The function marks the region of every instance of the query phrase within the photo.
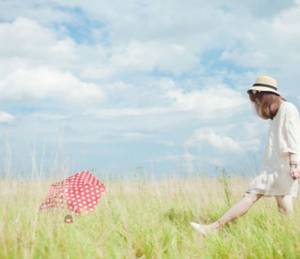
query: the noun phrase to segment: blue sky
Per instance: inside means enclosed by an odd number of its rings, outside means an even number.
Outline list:
[[[300,17],[300,1],[225,1],[221,0],[203,1],[147,1],[141,0],[119,1],[0,1],[0,126],[1,140],[0,145],[2,173],[50,175],[55,172],[66,172],[88,169],[115,174],[126,174],[135,172],[138,168],[157,175],[168,173],[184,174],[196,172],[215,173],[215,167],[224,167],[239,174],[246,174],[255,170],[261,159],[268,123],[256,117],[245,92],[259,74],[270,74],[278,80],[280,92],[299,107]]]

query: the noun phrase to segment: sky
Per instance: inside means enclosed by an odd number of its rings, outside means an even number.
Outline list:
[[[279,91],[299,108],[300,98],[299,86],[300,40],[300,1],[266,0],[227,1],[223,0],[200,1],[158,0],[105,0],[69,1],[63,0],[35,1],[0,0],[0,136],[1,174],[27,175],[32,174],[44,175],[88,169],[111,174],[130,174],[145,172],[153,175],[202,173],[217,174],[220,168],[243,175],[258,170],[262,157],[269,122],[258,118],[248,100],[247,90],[258,75],[267,74],[277,79]]]

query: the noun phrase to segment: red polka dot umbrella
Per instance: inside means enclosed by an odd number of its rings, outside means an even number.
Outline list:
[[[95,208],[100,200],[101,196],[105,191],[104,185],[93,175],[88,171],[84,171],[75,174],[60,182],[52,184],[49,192],[47,197],[40,207],[40,210],[48,209],[53,208],[67,208],[72,211],[78,214],[82,212],[90,212],[95,210]]]

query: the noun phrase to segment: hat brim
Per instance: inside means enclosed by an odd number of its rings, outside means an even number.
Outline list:
[[[247,93],[248,93],[253,90],[265,92],[269,92],[274,93],[280,96],[282,95],[277,91],[277,90],[266,87],[260,86],[252,86],[252,87],[248,89]]]

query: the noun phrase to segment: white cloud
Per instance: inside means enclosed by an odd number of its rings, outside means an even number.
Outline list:
[[[33,99],[40,100],[49,99],[66,101],[70,103],[87,103],[97,101],[101,101],[103,97],[103,92],[97,85],[90,83],[83,82],[71,74],[57,71],[44,67],[39,68],[23,70],[17,70],[8,75],[5,79],[0,81],[0,99],[11,100],[20,100]]]
[[[184,91],[180,88],[176,86],[174,82],[169,80],[161,80],[156,83],[160,86],[157,89],[157,95],[160,95],[161,100],[164,100],[165,104],[160,106],[143,107],[142,105],[130,108],[112,108],[94,109],[86,113],[97,117],[98,118],[110,117],[139,116],[147,116],[158,115],[166,118],[172,114],[176,114],[185,113],[188,119],[188,114],[192,116],[196,115],[198,119],[215,119],[227,114],[234,115],[243,112],[245,109],[247,101],[239,92],[223,85],[216,86],[211,88],[207,87],[200,90],[196,90]]]
[[[300,41],[300,4],[296,3],[292,7],[280,10],[270,20],[256,20],[243,32],[239,35],[239,46],[232,45],[228,48],[226,48],[221,56],[221,60],[234,62],[234,63],[243,67],[250,67],[257,70],[260,73],[270,73],[285,85],[284,93],[285,92],[289,93],[291,89],[296,89],[297,87],[294,82],[298,79],[298,66],[300,58],[300,44],[297,43]]]
[[[48,24],[64,22],[68,22],[72,21],[74,17],[73,17],[72,13],[68,12],[62,8],[59,8],[59,6],[53,4],[53,1],[49,1],[42,3],[35,0],[20,1],[18,0],[11,0],[9,1],[0,1],[0,16],[2,20],[6,21],[10,21],[18,17],[28,17],[34,20],[38,20],[44,24]]]
[[[189,139],[185,142],[185,146],[188,147],[192,147],[198,145],[208,145],[212,147],[223,151],[234,152],[238,152],[242,150],[242,148],[240,144],[235,140],[228,136],[218,134],[214,131],[211,129],[200,129],[195,131]]]
[[[90,79],[109,79],[111,80],[121,75],[141,73],[150,73],[156,70],[171,73],[174,75],[179,75],[188,71],[195,67],[198,60],[196,54],[184,46],[179,44],[150,41],[132,41],[127,44],[123,44],[104,48],[105,47],[97,46],[90,47],[99,50],[90,56],[88,62],[86,59],[86,54],[87,50],[83,51],[82,47],[77,47],[83,60],[86,60],[86,66],[81,68],[81,76]]]
[[[250,139],[244,140],[239,142],[240,146],[243,147],[243,150],[248,151],[258,151],[258,150],[260,146],[260,139],[258,138],[252,138],[254,139]]]
[[[112,109],[108,109],[96,110],[88,112],[86,113],[88,114],[96,116],[97,118],[108,117],[122,117],[139,116],[156,115],[167,114],[175,111],[174,110],[171,106],[170,108],[166,107],[152,107],[150,108],[128,108]]]
[[[115,73],[113,68],[109,65],[103,66],[98,64],[96,67],[92,66],[83,67],[80,73],[80,76],[83,78],[93,80],[99,80],[111,78],[113,77]]]
[[[176,146],[182,146],[180,131],[188,130],[196,132],[186,141],[193,150],[195,143],[219,150],[237,152],[237,150],[255,150],[259,144],[258,135],[253,133],[253,128],[258,129],[256,124],[242,126],[236,118],[243,115],[247,121],[246,100],[241,93],[252,81],[258,72],[275,72],[286,86],[289,90],[292,83],[297,91],[299,54],[299,5],[292,5],[292,1],[267,1],[263,3],[259,0],[240,2],[236,0],[229,4],[226,0],[198,1],[130,1],[91,0],[86,3],[80,0],[68,1],[51,1],[40,3],[34,0],[22,1],[0,1],[0,60],[1,64],[0,77],[0,98],[3,104],[14,105],[16,99],[21,104],[32,101],[36,114],[27,115],[26,124],[30,125],[33,120],[48,121],[54,132],[57,122],[70,124],[86,133],[86,138],[80,138],[72,131],[69,136],[90,144],[97,140],[96,132],[100,131],[98,139],[110,142],[109,131],[128,140],[145,138],[152,134],[143,134],[149,129],[157,135],[167,132],[174,132]],[[85,108],[75,121],[67,108],[72,104],[84,103],[88,104],[95,103]],[[51,109],[47,110],[48,100],[52,103],[60,100],[60,105],[53,115]],[[194,130],[204,123],[208,127],[215,127],[210,131]],[[196,159],[194,155],[187,152],[185,160],[192,163]],[[162,73],[171,83],[159,82]],[[224,129],[231,121],[234,125],[230,131]],[[36,100],[43,104],[42,111],[38,106]],[[2,115],[3,120],[11,120],[9,116]],[[161,134],[159,139],[163,144],[164,138]],[[20,137],[24,130],[20,125]],[[89,134],[84,130],[89,125]],[[17,108],[13,112],[18,118]],[[117,153],[112,151],[111,158]],[[283,79],[291,77],[289,81]]]
[[[6,75],[19,69],[28,69],[45,66],[58,71],[71,73],[77,77],[81,77],[89,79],[107,78],[112,72],[113,68],[109,67],[107,56],[110,56],[111,48],[105,48],[99,44],[81,44],[77,43],[67,35],[63,34],[56,30],[43,26],[37,21],[26,18],[18,18],[12,22],[0,23],[0,38],[2,39],[0,43],[0,60],[4,67],[0,72],[0,79],[6,76]]]
[[[171,43],[151,40],[145,41],[131,41],[126,44],[117,42],[109,46],[103,46],[99,43],[91,44],[79,44],[67,36],[44,26],[35,21],[28,18],[18,18],[12,22],[0,23],[0,38],[3,39],[0,43],[0,58],[4,68],[0,74],[0,78],[15,70],[43,66],[51,67],[57,70],[68,71],[83,78],[95,80],[108,79],[112,80],[120,75],[135,72],[141,72],[146,73],[151,72],[157,69],[175,74],[180,74],[186,72],[195,66],[198,59],[195,53],[191,49],[184,45],[179,43]]]
[[[240,112],[244,107],[246,103],[246,99],[241,95],[241,93],[223,85],[212,85],[200,90],[184,91],[180,89],[172,88],[167,91],[168,96],[175,101],[175,106],[182,110],[189,111],[194,111],[198,113],[203,118],[215,118],[226,112],[230,111],[232,114]]]
[[[162,79],[153,82],[149,87],[153,89],[152,85],[156,86],[154,91],[147,92],[147,89],[142,92],[136,91],[137,87],[121,84],[112,85],[113,93],[110,93],[109,87],[104,89],[108,97],[113,98],[116,93],[122,94],[124,99],[115,99],[119,102],[127,101],[127,106],[122,105],[121,107],[101,108],[97,107],[87,110],[82,114],[101,119],[130,119],[130,123],[124,122],[130,127],[136,126],[139,128],[143,125],[151,128],[155,127],[156,130],[163,130],[173,128],[179,125],[188,124],[195,120],[200,121],[210,121],[214,123],[217,119],[221,124],[229,118],[244,113],[249,102],[240,93],[224,85],[217,85],[212,90],[208,87],[198,90],[189,90],[184,91],[176,85],[175,81]]]
[[[197,60],[196,55],[189,50],[184,46],[177,44],[168,44],[161,42],[150,41],[148,42],[142,42],[134,41],[129,43],[126,47],[118,47],[114,49],[114,53],[111,60],[112,66],[117,68],[119,70],[148,71],[151,71],[155,69],[159,69],[177,74],[178,73],[182,73],[189,70],[196,64]]]
[[[15,119],[16,118],[12,115],[8,113],[4,112],[0,112],[0,123],[9,123],[14,121]]]
[[[63,63],[75,61],[76,55],[76,44],[69,37],[60,38],[56,32],[41,25],[37,22],[26,18],[18,18],[10,23],[0,23],[0,36],[1,40],[0,45],[0,57],[3,59],[23,59],[24,62],[31,64],[41,65],[46,63],[61,66],[60,62],[65,61]]]

